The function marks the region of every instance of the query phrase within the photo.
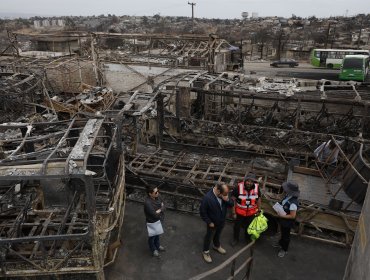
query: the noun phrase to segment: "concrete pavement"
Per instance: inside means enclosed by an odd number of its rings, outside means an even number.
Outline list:
[[[242,248],[246,243],[242,242],[234,249],[229,244],[232,234],[232,223],[227,224],[222,235],[222,243],[227,252],[226,256],[220,255],[212,249],[211,253],[214,261],[211,265],[204,262],[201,255],[202,241],[205,231],[205,226],[200,217],[168,211],[166,212],[165,233],[161,238],[161,242],[168,250],[162,254],[160,259],[152,257],[148,248],[144,214],[142,205],[134,202],[127,202],[122,239],[122,246],[117,261],[111,266],[106,269],[106,279],[111,280],[123,280],[152,279],[169,280],[186,279],[217,266],[234,253]],[[337,280],[342,278],[349,253],[349,249],[337,247],[296,237],[293,237],[290,251],[285,258],[278,258],[276,249],[271,246],[272,240],[266,234],[256,244],[252,280],[294,280]],[[219,275],[211,279],[225,279],[225,275]]]

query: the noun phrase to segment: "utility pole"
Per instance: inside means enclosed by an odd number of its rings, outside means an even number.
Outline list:
[[[277,55],[277,59],[279,60],[281,59],[282,43],[283,38],[285,35],[283,30],[280,30],[280,32],[278,36],[278,40]]]
[[[189,3],[187,4],[192,6],[192,33],[194,33],[194,6],[197,4],[192,2],[187,2]]]
[[[362,16],[361,17],[361,22],[360,29],[357,42],[357,49],[360,49],[360,44],[362,33],[363,24],[363,20],[364,20]]]
[[[333,30],[333,32],[331,33],[333,33],[331,37],[331,47],[329,48],[333,48],[334,40],[335,40],[336,30],[336,25],[334,25]]]
[[[325,48],[324,46],[325,50],[326,49],[328,44],[330,31],[331,26],[331,22],[329,22],[326,34]]]

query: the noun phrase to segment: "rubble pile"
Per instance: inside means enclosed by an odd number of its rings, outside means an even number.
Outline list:
[[[256,86],[249,87],[249,90],[258,93],[277,92],[282,95],[287,96],[287,97],[292,96],[296,93],[301,91],[301,90],[298,85],[298,83],[296,79],[284,80],[273,79],[269,79],[265,77],[258,78],[258,82]]]
[[[31,103],[38,100],[39,96],[41,92],[41,85],[40,81],[36,76],[27,74],[13,73],[0,73],[0,123],[4,122],[13,121],[17,119],[20,116],[26,113],[31,113],[32,109],[29,107],[25,107],[25,103]]]
[[[63,113],[67,113],[67,118],[72,116],[78,112],[95,113],[99,111],[104,111],[111,107],[115,100],[114,94],[112,89],[105,87],[95,87],[84,85],[84,89],[81,93],[67,94],[69,93],[59,94],[54,96],[50,98],[44,98],[44,105],[51,110],[55,111],[57,113],[61,116],[63,116],[62,112]]]

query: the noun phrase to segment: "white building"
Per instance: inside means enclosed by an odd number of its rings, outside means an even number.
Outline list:
[[[61,19],[56,20],[58,21],[57,25],[61,27],[64,27],[65,25],[65,20]]]
[[[37,29],[42,27],[42,22],[39,20],[34,20],[34,28],[36,28]]]
[[[42,26],[45,27],[49,27],[50,25],[50,21],[47,19],[46,19],[42,21]]]
[[[52,27],[58,27],[56,28],[64,27],[65,25],[65,20],[61,19],[54,19],[48,20],[50,19],[46,19],[42,20],[34,20],[34,28],[37,29]]]

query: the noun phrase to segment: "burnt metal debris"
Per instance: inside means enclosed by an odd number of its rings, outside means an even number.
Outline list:
[[[117,129],[114,123],[105,118],[85,119],[76,117],[70,120],[48,123],[7,123],[0,125],[1,134],[0,183],[1,203],[0,224],[1,276],[12,277],[45,276],[53,274],[94,274],[99,277],[105,265],[114,260],[119,243],[124,204],[124,163],[120,144],[117,140]]]
[[[0,122],[13,121],[18,118],[18,117],[24,109],[31,113],[30,108],[24,108],[23,104],[30,103],[34,102],[38,97],[38,93],[41,93],[41,81],[35,76],[31,74],[24,74],[17,72],[9,71],[0,68]]]
[[[368,163],[368,143],[367,136],[368,118],[367,101],[369,92],[367,87],[354,90],[351,85],[325,86],[325,82],[319,83],[316,89],[309,91],[298,91],[288,96],[272,89],[257,93],[258,81],[243,81],[244,76],[227,74],[213,75],[206,73],[193,72],[177,76],[158,85],[153,94],[156,98],[156,103],[145,107],[152,108],[142,119],[141,140],[160,146],[159,150],[149,152],[133,150],[127,158],[127,189],[132,192],[128,197],[134,200],[142,200],[140,194],[146,185],[153,184],[161,188],[168,199],[167,204],[172,208],[188,212],[198,212],[199,201],[205,192],[217,182],[225,182],[232,187],[249,172],[254,172],[260,177],[264,192],[264,210],[271,215],[275,215],[270,203],[278,201],[281,183],[288,179],[298,181],[302,189],[301,208],[298,215],[299,226],[297,233],[302,236],[348,245],[351,244],[370,176],[370,169]],[[325,163],[319,163],[312,153],[322,142],[333,140],[339,149],[338,164],[334,168]],[[289,80],[286,92],[293,86]],[[335,208],[336,203],[340,203],[339,207]]]
[[[282,181],[294,180],[299,183],[302,195],[296,231],[297,235],[349,246],[352,242],[370,177],[369,152],[369,85],[328,81],[313,81],[255,78],[235,72],[223,72],[233,66],[228,43],[216,36],[147,34],[85,33],[55,34],[46,40],[44,35],[9,34],[10,44],[0,57],[0,218],[0,277],[47,277],[54,274],[63,279],[76,275],[104,280],[104,267],[115,261],[123,221],[125,198],[137,201],[143,201],[146,185],[158,186],[169,208],[197,214],[201,197],[217,182],[223,182],[232,187],[251,171],[258,176],[263,193],[263,208],[268,215],[275,216],[271,205],[280,199]],[[146,79],[142,83],[122,92],[114,92],[105,81],[105,65],[113,63],[124,66],[131,72]],[[66,38],[75,47],[55,52],[21,50],[24,40],[61,43]],[[334,141],[338,155],[337,164],[332,166],[315,158],[313,153],[316,147],[329,140]],[[158,68],[158,75],[148,78],[136,70],[137,65]],[[164,79],[163,74],[174,68],[185,70]],[[120,42],[120,49],[112,49],[107,45]],[[145,83],[150,90],[141,90]]]
[[[94,113],[102,111],[105,111],[111,107],[116,100],[115,96],[112,89],[104,87],[94,87],[87,85],[82,84],[81,87],[82,92],[76,93],[69,93],[59,94],[54,96],[50,98],[44,98],[44,104],[47,110],[53,110],[60,118],[64,118],[69,119],[79,112]]]

